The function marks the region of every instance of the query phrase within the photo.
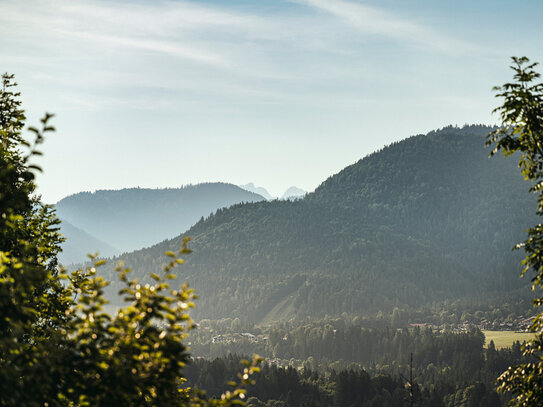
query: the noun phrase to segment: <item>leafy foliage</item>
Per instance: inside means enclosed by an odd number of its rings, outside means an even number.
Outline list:
[[[524,177],[533,183],[530,191],[536,193],[538,202],[537,213],[539,217],[543,216],[543,83],[534,83],[541,75],[535,71],[536,63],[531,63],[527,57],[513,58],[514,81],[497,88],[497,96],[504,99],[503,105],[494,110],[501,115],[502,127],[489,135],[487,144],[494,146],[493,154],[502,151],[504,155],[509,156],[515,153],[520,153],[519,166]],[[543,405],[543,315],[541,312],[534,321],[532,328],[537,333],[536,338],[524,347],[524,353],[537,358],[537,362],[511,367],[499,378],[500,390],[512,392],[515,398],[509,405],[520,406]],[[535,274],[532,278],[532,289],[537,292],[539,297],[534,302],[536,306],[542,306],[541,290],[543,286],[543,224],[538,224],[528,230],[528,239],[516,247],[525,249],[526,257],[523,261],[524,269],[522,274],[532,270]]]
[[[24,393],[30,384],[30,376],[37,370],[36,363],[42,350],[49,346],[49,337],[67,321],[65,314],[70,305],[70,298],[58,278],[56,259],[61,238],[57,231],[58,222],[47,206],[41,205],[32,195],[35,189],[34,172],[39,168],[30,163],[33,156],[40,155],[36,148],[43,138],[43,133],[54,130],[48,124],[51,115],[46,115],[42,121],[42,129],[29,128],[36,137],[33,146],[20,135],[26,118],[18,100],[19,94],[11,89],[15,86],[12,75],[3,74],[0,95],[0,294],[0,380],[4,389],[0,395],[0,404],[11,405]],[[26,146],[30,151],[25,154],[19,147]]]
[[[130,270],[120,265],[115,269],[122,286],[120,293],[126,303],[112,316],[102,310],[106,302],[103,293],[108,283],[101,277],[96,277],[96,268],[104,263],[99,260],[84,270],[76,270],[68,277],[58,267],[56,258],[61,240],[58,230],[58,221],[49,207],[40,204],[39,199],[31,194],[35,191],[34,172],[39,168],[29,162],[39,152],[22,137],[25,115],[20,107],[19,94],[10,90],[15,86],[12,76],[5,74],[0,95],[0,364],[0,406],[99,406],[112,405],[127,406],[244,405],[241,401],[245,396],[244,386],[252,382],[251,375],[258,371],[258,356],[246,366],[238,382],[219,399],[210,399],[201,391],[184,386],[182,369],[188,360],[187,349],[183,342],[186,332],[194,326],[186,311],[193,306],[194,293],[186,283],[177,289],[169,286],[177,276],[173,272],[174,266],[183,262],[182,257],[189,252],[188,239],[184,240],[179,251],[165,253],[171,260],[160,273],[152,275],[150,284],[140,284],[138,280],[129,278]],[[52,115],[45,115],[41,129],[29,128],[39,145],[44,133],[55,130],[48,124]],[[26,155],[21,151],[24,146],[31,148]]]

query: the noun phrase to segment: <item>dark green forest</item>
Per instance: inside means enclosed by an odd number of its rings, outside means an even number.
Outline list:
[[[383,369],[390,373],[395,366],[406,364],[412,351],[415,356],[414,365],[422,368],[431,363],[438,365],[444,361],[448,363],[453,355],[464,351],[461,344],[455,348],[447,348],[447,343],[451,338],[455,340],[468,334],[478,333],[476,344],[481,347],[486,343],[484,336],[476,326],[443,329],[421,324],[406,325],[401,328],[390,325],[396,323],[395,316],[391,319],[331,318],[313,321],[282,322],[264,326],[249,326],[236,319],[229,319],[214,321],[204,320],[199,324],[199,328],[190,334],[190,344],[192,352],[195,356],[218,357],[227,354],[259,354],[269,359],[296,361],[297,367],[303,367],[307,361],[312,369],[328,368],[331,364],[340,369],[354,363],[366,369],[371,367]]]
[[[197,319],[218,319],[234,315],[245,321],[256,323],[307,317],[317,318],[345,313],[355,315],[391,314],[394,309],[431,308],[442,309],[444,303],[460,300],[466,303],[500,303],[505,294],[523,298],[526,313],[530,310],[528,282],[519,278],[521,254],[510,249],[524,237],[526,229],[535,221],[536,199],[528,193],[530,186],[518,172],[515,160],[502,157],[488,158],[490,151],[485,146],[485,137],[492,128],[476,126],[449,127],[423,135],[414,136],[386,147],[364,158],[323,182],[314,192],[299,200],[246,203],[219,210],[196,224],[180,236],[148,248],[115,258],[133,266],[137,275],[143,278],[160,269],[164,252],[178,247],[183,236],[192,236],[190,246],[194,251],[185,264],[184,276],[201,296],[193,316]],[[104,270],[106,277],[112,276],[111,271]]]
[[[248,405],[259,406],[403,406],[410,404],[409,384],[412,376],[414,404],[418,406],[450,407],[457,406],[499,406],[508,399],[507,395],[498,396],[494,389],[494,380],[508,366],[522,360],[521,345],[517,342],[510,348],[496,350],[492,342],[484,349],[484,336],[477,329],[465,332],[438,332],[427,329],[398,330],[388,329],[363,329],[353,326],[334,329],[333,322],[326,325],[307,325],[288,330],[288,335],[274,330],[269,336],[269,346],[274,352],[302,356],[303,360],[269,358],[261,373],[255,376],[256,384],[248,390]],[[213,395],[221,394],[228,379],[235,371],[239,357],[230,354],[210,360],[197,357],[187,366],[186,373],[189,384],[205,388]],[[335,361],[334,357],[342,357],[343,363]],[[409,359],[413,353],[412,365]],[[317,362],[320,357],[323,363]]]

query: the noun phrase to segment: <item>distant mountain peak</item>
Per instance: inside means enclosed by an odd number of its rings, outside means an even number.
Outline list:
[[[290,186],[285,192],[282,196],[281,199],[301,198],[302,197],[308,192],[304,190],[295,186]]]
[[[240,185],[239,187],[246,190],[250,192],[256,193],[262,196],[268,200],[272,200],[273,198],[269,193],[264,187],[258,187],[254,185],[255,184],[251,182],[249,183],[244,185]]]

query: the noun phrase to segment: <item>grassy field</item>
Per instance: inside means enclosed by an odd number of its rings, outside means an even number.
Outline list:
[[[530,340],[534,334],[532,333],[517,332],[511,331],[489,331],[483,330],[486,339],[485,346],[489,346],[488,345],[492,339],[497,349],[509,347],[516,341],[520,341],[520,343]]]

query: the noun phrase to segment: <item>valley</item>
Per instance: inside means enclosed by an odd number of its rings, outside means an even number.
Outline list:
[[[0,407],[543,407],[543,84],[540,73],[543,2],[304,0],[209,0],[123,1],[0,0],[1,66],[0,101]]]

